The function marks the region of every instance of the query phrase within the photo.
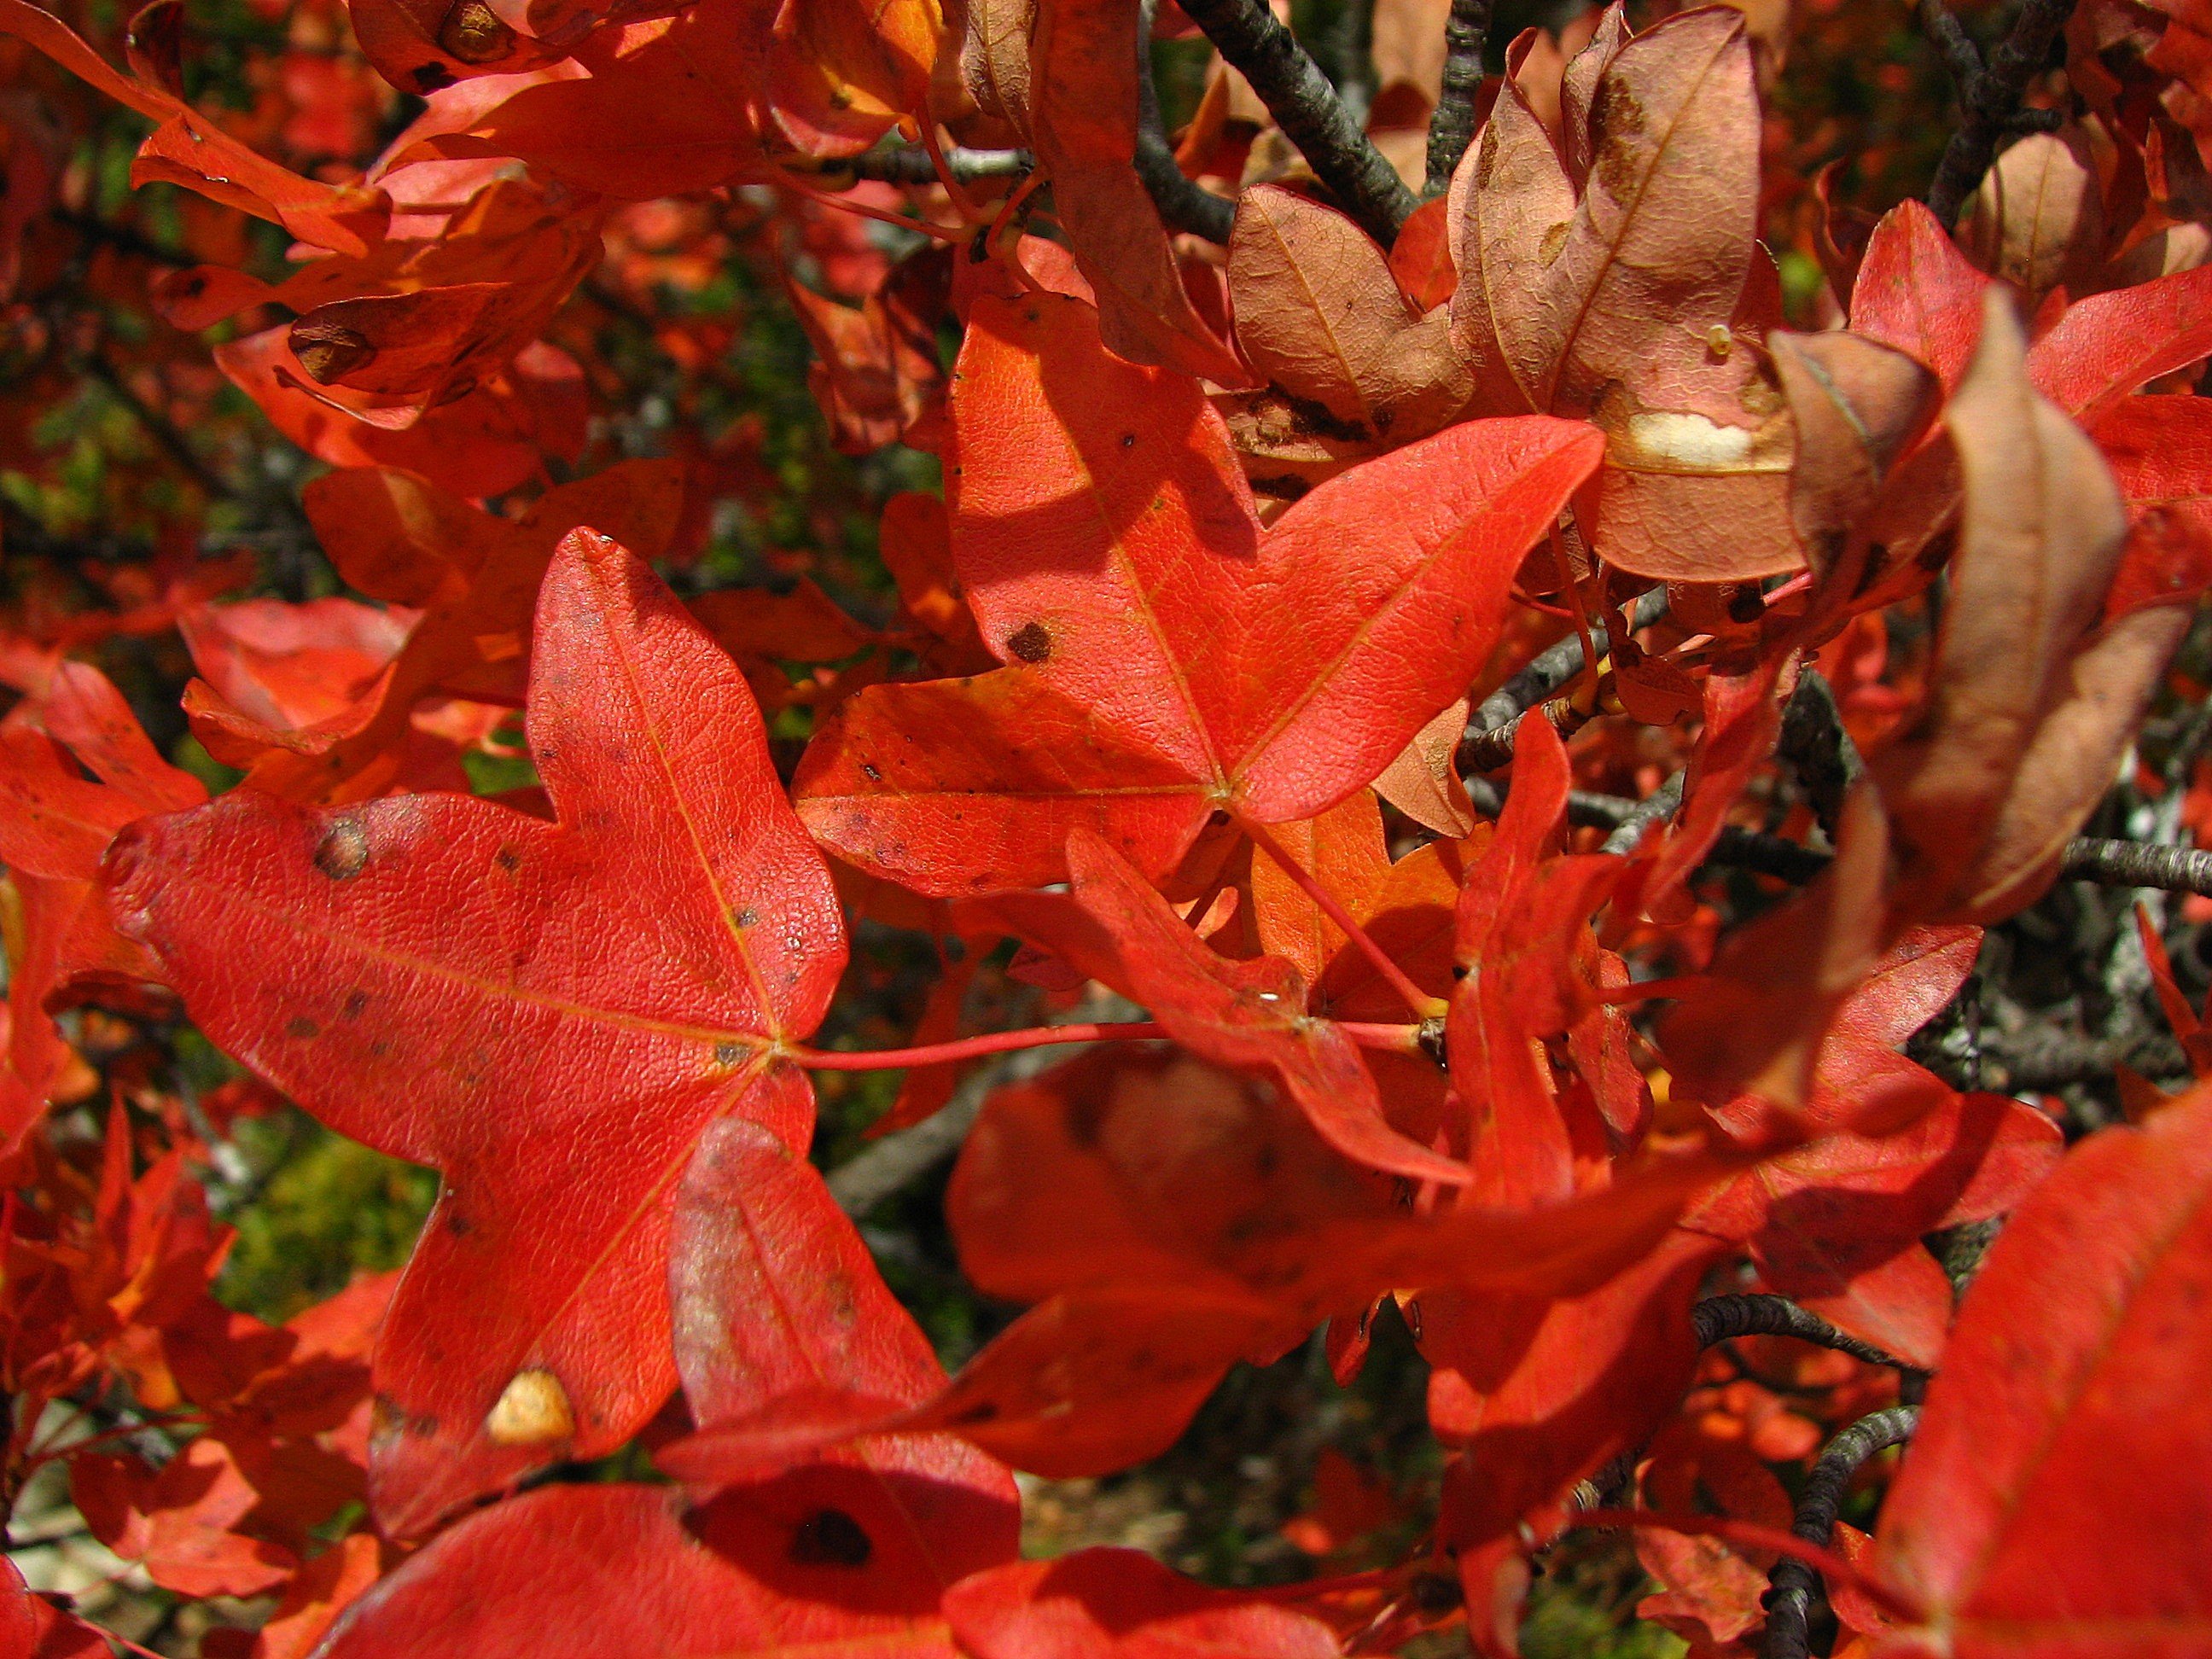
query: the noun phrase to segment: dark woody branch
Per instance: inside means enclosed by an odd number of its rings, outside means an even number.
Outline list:
[[[928,151],[918,146],[899,144],[874,149],[857,155],[813,161],[808,158],[785,158],[782,165],[794,171],[813,171],[830,181],[844,178],[918,186],[936,182],[939,175]],[[1034,159],[1024,149],[973,149],[953,146],[943,151],[952,175],[962,183],[994,179],[1023,177],[1034,168]]]
[[[1316,174],[1370,234],[1387,248],[1418,203],[1389,162],[1376,149],[1350,116],[1323,73],[1296,39],[1260,0],[1184,0],[1183,10],[1196,22],[1226,62],[1243,74],[1285,136],[1297,147]]]
[[[1908,1371],[1916,1370],[1881,1349],[1845,1333],[1784,1297],[1768,1294],[1730,1294],[1711,1297],[1695,1304],[1692,1311],[1693,1328],[1701,1348],[1748,1335],[1778,1335],[1798,1339],[1871,1363]]]
[[[1138,49],[1139,113],[1134,166],[1164,223],[1171,230],[1186,232],[1218,244],[1227,243],[1235,216],[1235,204],[1200,187],[1184,174],[1166,137],[1150,56],[1150,40],[1155,7],[1152,0],[1143,0],[1139,10]]]
[[[2010,30],[1990,52],[1986,64],[1943,0],[1920,0],[1922,26],[1942,52],[1958,93],[1960,120],[1947,147],[1927,198],[1928,206],[1941,223],[1949,228],[1990,167],[2001,139],[2018,131],[2047,127],[2055,123],[2025,107],[2024,98],[2029,82],[2047,60],[2051,47],[2073,9],[2074,0],[2025,0]]]
[[[1800,1498],[1791,1530],[1800,1539],[1825,1549],[1830,1546],[1842,1501],[1859,1468],[1875,1453],[1908,1441],[1917,1425],[1918,1407],[1901,1405],[1866,1417],[1837,1436],[1822,1452]],[[1765,1601],[1768,1620],[1762,1651],[1765,1659],[1808,1659],[1810,1653],[1809,1617],[1819,1579],[1813,1567],[1793,1558],[1784,1558],[1772,1570]]]
[[[1544,704],[1584,671],[1585,661],[1580,636],[1571,635],[1538,654],[1475,708],[1456,757],[1461,772],[1470,775],[1495,770],[1510,763],[1519,721],[1529,710]],[[1628,621],[1636,631],[1653,625],[1668,613],[1668,591],[1662,586],[1648,590],[1630,606]],[[1594,626],[1591,644],[1601,653],[1610,648],[1606,629]],[[1564,707],[1546,710],[1556,726],[1569,718],[1570,710]],[[1573,711],[1578,725],[1582,711]]]
[[[1492,11],[1492,0],[1454,0],[1445,27],[1446,50],[1440,97],[1429,127],[1424,200],[1443,194],[1471,140],[1474,130],[1474,108],[1483,73],[1483,52]]]

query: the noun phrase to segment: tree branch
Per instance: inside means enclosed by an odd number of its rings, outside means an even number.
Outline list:
[[[1649,796],[1634,803],[1608,835],[1601,850],[1610,854],[1626,855],[1634,853],[1647,828],[1673,815],[1680,805],[1686,783],[1686,772],[1677,771]]]
[[[1391,166],[1353,122],[1321,70],[1291,33],[1260,0],[1184,0],[1183,9],[1230,64],[1243,74],[1286,137],[1296,145],[1316,174],[1368,233],[1387,248],[1418,203]]]
[[[902,145],[876,149],[824,164],[824,173],[848,173],[858,179],[917,185],[935,182],[939,176],[928,151],[920,147]],[[950,145],[944,152],[945,161],[956,179],[962,183],[994,179],[1019,179],[1035,168],[1034,158],[1024,149],[975,149]]]
[[[2062,858],[2059,878],[2212,896],[2212,854],[2169,846],[2079,836],[2067,845]],[[1743,866],[1802,885],[1817,878],[1832,860],[1831,854],[1780,836],[1728,826],[1708,861]],[[1642,800],[1577,790],[1569,796],[1568,812],[1571,823],[1616,831],[1638,811],[1650,809],[1656,796]],[[1471,741],[1461,748],[1462,766],[1473,745]]]
[[[1474,106],[1483,74],[1483,53],[1492,11],[1492,0],[1454,0],[1445,26],[1446,51],[1440,96],[1429,127],[1424,200],[1443,194],[1469,143],[1474,130]]]
[[[2175,847],[2092,837],[2078,837],[2067,845],[2061,864],[2061,877],[2131,887],[2145,887],[2212,896],[2212,854]]]
[[[1769,1294],[1731,1294],[1714,1297],[1696,1304],[1692,1311],[1693,1328],[1701,1348],[1749,1335],[1781,1335],[1798,1339],[1875,1364],[1908,1372],[1918,1370],[1878,1347],[1851,1336],[1784,1297]]]
[[[1469,775],[1496,770],[1510,763],[1519,720],[1581,674],[1586,665],[1580,636],[1572,635],[1538,654],[1475,708],[1455,759],[1461,771]],[[1652,626],[1668,614],[1668,591],[1662,586],[1647,591],[1632,604],[1628,618],[1632,631]],[[1593,647],[1601,652],[1611,648],[1606,629],[1598,625],[1591,629]],[[1558,726],[1568,712],[1563,708],[1547,712]]]
[[[1186,232],[1218,244],[1226,244],[1234,222],[1235,204],[1208,191],[1184,175],[1165,135],[1149,46],[1157,0],[1143,0],[1139,15],[1137,71],[1139,102],[1134,166],[1163,222],[1171,229]]]
[[[857,1219],[915,1180],[919,1180],[957,1153],[988,1097],[1001,1086],[1031,1077],[1083,1050],[1086,1045],[1071,1044],[1055,1048],[1035,1048],[1011,1052],[980,1065],[960,1082],[949,1102],[933,1115],[904,1130],[884,1137],[828,1174],[827,1183],[831,1196],[846,1212]],[[1066,1009],[1046,1023],[1056,1025],[1086,1023],[1135,1015],[1138,1010],[1120,997],[1108,994]],[[1033,1004],[1014,1012],[1025,1019]]]
[[[2047,61],[2053,42],[2073,9],[2074,0],[2025,0],[2009,33],[1992,49],[1985,64],[1943,0],[1920,0],[1922,26],[1942,51],[1958,91],[1960,124],[1949,141],[1926,199],[1932,214],[1948,230],[1991,165],[1998,143],[2010,133],[2047,125],[2023,107],[2027,84]]]
[[[1829,1547],[1843,1498],[1857,1471],[1874,1454],[1908,1441],[1918,1424],[1919,1408],[1901,1405],[1868,1416],[1838,1435],[1822,1452],[1800,1499],[1791,1530],[1798,1538],[1823,1549]],[[1818,1578],[1812,1566],[1787,1557],[1773,1568],[1765,1602],[1768,1613],[1763,1650],[1765,1659],[1809,1659],[1809,1616]]]
[[[78,366],[102,385],[125,406],[143,429],[173,465],[213,501],[231,497],[233,491],[193,450],[179,429],[166,416],[146,404],[130,386],[123,374],[97,349],[82,355]]]

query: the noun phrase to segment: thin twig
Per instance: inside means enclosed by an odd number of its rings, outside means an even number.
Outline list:
[[[1186,232],[1218,244],[1226,244],[1235,217],[1235,204],[1200,187],[1184,174],[1165,136],[1150,54],[1150,40],[1157,0],[1143,0],[1139,15],[1137,74],[1139,101],[1134,166],[1161,218],[1170,229]]]
[[[2178,1042],[2166,1032],[2147,1032],[2123,1042],[2087,1037],[2033,1025],[2017,1032],[1999,1033],[1984,1027],[1978,1045],[1982,1085],[1993,1091],[2013,1094],[2046,1091],[2085,1083],[2109,1082],[2120,1065],[2152,1079],[2186,1077],[2191,1068]]]
[[[1926,199],[1932,214],[1948,229],[1991,165],[1999,142],[2010,133],[2049,125],[2025,109],[2023,100],[2029,82],[2047,62],[2052,45],[2073,9],[2074,0],[2025,0],[2011,29],[1991,50],[1984,64],[1943,0],[1920,0],[1922,25],[1942,51],[1958,91],[1960,120],[1947,147]]]
[[[1355,220],[1387,248],[1418,203],[1395,170],[1351,118],[1326,77],[1293,35],[1260,0],[1184,0],[1183,9],[1200,27],[1225,61],[1243,74],[1283,131]]]
[[[1680,805],[1686,782],[1686,773],[1678,771],[1650,795],[1637,802],[1621,818],[1601,848],[1602,852],[1624,856],[1634,853],[1646,830],[1672,815]]]
[[[923,147],[901,144],[872,149],[857,155],[823,161],[814,170],[824,176],[848,176],[855,179],[915,185],[935,183],[939,176],[928,151]],[[1026,149],[974,149],[954,146],[945,149],[945,157],[956,179],[963,182],[1024,176],[1034,168],[1034,159]],[[795,157],[783,163],[790,170],[803,170],[803,164]]]
[[[1784,1297],[1768,1294],[1728,1294],[1698,1302],[1691,1314],[1698,1346],[1706,1346],[1749,1335],[1780,1335],[1798,1339],[1872,1363],[1909,1372],[1917,1370],[1877,1347],[1852,1336]]]
[[[1860,1468],[1875,1453],[1908,1441],[1917,1427],[1920,1412],[1917,1407],[1899,1406],[1871,1414],[1839,1433],[1822,1452],[1800,1498],[1791,1529],[1798,1538],[1825,1550],[1829,1546],[1844,1496]],[[1818,1577],[1812,1566],[1786,1557],[1773,1568],[1765,1602],[1768,1614],[1763,1649],[1764,1659],[1809,1659],[1809,1616]]]
[[[2212,854],[2175,847],[2094,837],[2079,837],[2069,843],[2062,858],[2061,877],[2131,887],[2145,887],[2212,896]]]
[[[988,1097],[1002,1086],[1034,1076],[1082,1051],[1079,1044],[1057,1048],[1030,1048],[1002,1054],[979,1066],[959,1083],[948,1103],[932,1116],[908,1128],[884,1137],[836,1169],[826,1177],[830,1194],[849,1216],[862,1218],[889,1196],[933,1170],[957,1152]],[[1133,1016],[1139,1012],[1124,1000],[1110,994],[1079,1003],[1049,1023],[1074,1024]],[[1026,1018],[1030,1009],[1024,1006],[1014,1012]]]
[[[1462,773],[1470,775],[1498,769],[1510,763],[1519,720],[1531,709],[1545,702],[1583,672],[1587,662],[1580,635],[1565,639],[1535,656],[1474,710],[1467,735],[1458,750],[1457,763]],[[1629,614],[1630,627],[1637,631],[1653,625],[1667,615],[1668,592],[1663,586],[1650,589],[1635,601]],[[1592,645],[1601,652],[1611,649],[1607,635],[1602,628],[1592,629]],[[1566,711],[1564,708],[1547,710],[1557,726]]]
[[[1474,130],[1474,106],[1483,74],[1483,54],[1492,12],[1492,0],[1454,0],[1445,26],[1446,50],[1440,97],[1429,126],[1424,200],[1443,194],[1469,143]]]
[[[146,404],[128,384],[122,374],[100,353],[94,350],[82,357],[80,366],[111,392],[170,460],[212,500],[227,499],[232,493],[228,486],[200,459],[172,422]]]
[[[188,251],[165,244],[135,228],[116,224],[94,215],[63,207],[50,209],[51,216],[97,241],[150,261],[184,269],[202,263]]]
[[[2165,845],[2079,836],[2067,845],[2062,858],[2059,877],[2114,885],[2187,892],[2212,896],[2212,854]],[[1830,854],[1783,837],[1729,826],[1709,858],[1709,862],[1744,866],[1802,885],[1816,878],[1832,860]],[[1636,811],[1650,808],[1651,798],[1642,800],[1577,790],[1569,796],[1570,822],[1616,831]]]

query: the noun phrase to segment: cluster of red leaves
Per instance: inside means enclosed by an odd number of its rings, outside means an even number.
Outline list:
[[[1220,64],[1176,154],[1186,175],[1238,191],[1225,252],[1170,236],[1139,177],[1137,9],[1064,0],[702,0],[679,5],[350,0],[357,52],[423,109],[367,168],[286,168],[184,99],[173,0],[133,21],[127,74],[27,0],[0,0],[0,29],[155,124],[132,168],[296,240],[283,282],[216,261],[169,270],[145,298],[177,330],[236,323],[213,362],[279,431],[324,463],[303,511],[352,599],[215,600],[236,580],[173,562],[100,617],[13,617],[0,776],[11,967],[0,1130],[9,1177],[0,1358],[14,1410],[4,1490],[57,1459],[94,1535],[185,1596],[283,1595],[251,1655],[1313,1655],[1386,1650],[1449,1620],[1508,1654],[1534,1565],[1608,1465],[1635,1463],[1658,1617],[1713,1654],[1747,1652],[1790,1506],[1774,1473],[1818,1437],[1775,1386],[1826,1390],[1821,1422],[1887,1397],[1877,1373],[1758,1351],[1700,1358],[1692,1309],[1715,1284],[1757,1284],[1936,1379],[1876,1527],[1826,1559],[1856,1652],[1902,1656],[2211,1651],[2212,1094],[2136,1092],[2142,1120],[2069,1151],[2041,1111],[1951,1085],[1899,1052],[1960,989],[1984,928],[2036,901],[2112,780],[2212,574],[2212,426],[2189,378],[2212,351],[2210,19],[2189,4],[2085,3],[2069,31],[2069,125],[2006,149],[1956,235],[1913,202],[1863,223],[1821,184],[1798,214],[1820,329],[1788,330],[1762,196],[1787,8],[1710,6],[1521,37],[1451,185],[1383,246],[1328,203]],[[840,446],[933,451],[945,491],[894,498],[881,528],[899,616],[870,628],[814,587],[681,601],[647,563],[695,542],[711,457],[623,462],[555,485],[585,447],[587,368],[545,337],[612,240],[637,264],[683,262],[699,200],[778,202],[818,397]],[[1022,1563],[1012,1473],[1102,1474],[1164,1449],[1230,1369],[1326,1338],[1346,1379],[1387,1297],[1417,1335],[1446,1463],[1437,1525],[1405,1561],[1269,1593],[1214,1591],[1128,1551]],[[813,1069],[866,1062],[810,1048],[845,969],[849,914],[910,922],[1141,1004],[1152,1020],[988,1102],[953,1173],[947,1215],[970,1281],[1029,1310],[950,1379],[810,1162]],[[179,1111],[145,1167],[121,1105],[96,1167],[40,1127],[49,1102],[161,1091],[55,1014],[88,1005],[128,1030],[179,1018],[324,1124],[444,1177],[410,1267],[270,1328],[209,1294],[226,1248],[186,1165],[204,1149]],[[1819,665],[1868,757],[1818,879],[1738,926],[1692,879],[1764,787],[1791,692]],[[933,239],[898,262],[825,226],[819,182],[896,131],[922,147],[1020,145],[1035,173],[842,198]],[[1476,822],[1456,767],[1468,707],[1552,641],[1604,625],[1612,644],[1563,706],[1521,722],[1496,822]],[[107,633],[174,631],[191,659],[191,731],[244,780],[217,796],[164,760],[83,649]],[[1680,809],[1624,852],[1569,830],[1573,787],[1631,773],[1638,742],[1685,763]],[[1374,137],[1395,160],[1437,99],[1442,63],[1379,27]],[[98,1652],[90,1628],[11,1583],[0,1603],[8,1652]],[[459,763],[520,708],[539,786],[482,799]],[[654,1420],[658,1483],[518,1485],[629,1445]],[[2011,1214],[1962,1307],[1923,1237]],[[900,1122],[941,1105],[951,1063],[1042,1036],[1014,1032],[922,1051]],[[21,233],[50,193],[19,123],[0,234]],[[1889,672],[1881,618],[1932,616],[1928,659]],[[121,1397],[126,1426],[74,1437],[49,1408]],[[763,712],[811,717],[805,754],[780,773]],[[1655,969],[1674,1005],[1654,1027],[1622,1012]],[[1407,0],[1389,30],[1437,41],[1446,7]],[[2159,992],[2195,1058],[2204,1034],[2157,957]],[[926,1035],[957,1034],[964,979],[950,974]],[[1638,638],[1626,609],[1659,581],[1671,616]],[[156,1421],[178,1449],[157,1468],[131,1442]],[[715,343],[671,325],[670,356],[705,362]]]

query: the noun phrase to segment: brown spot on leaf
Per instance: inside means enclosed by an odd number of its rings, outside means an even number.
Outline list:
[[[319,384],[329,385],[373,362],[378,352],[370,340],[358,331],[341,325],[306,318],[293,325],[289,338],[292,350],[310,378]]]
[[[358,875],[365,866],[370,853],[365,827],[357,817],[343,817],[331,822],[316,848],[313,860],[318,870],[334,881],[349,880]]]
[[[286,1027],[287,1035],[294,1039],[303,1041],[312,1039],[319,1035],[320,1027],[314,1020],[303,1017],[295,1017],[289,1021]]]
[[[514,41],[514,31],[482,0],[461,0],[447,15],[438,33],[438,45],[454,58],[472,64],[486,63],[507,55]]]
[[[1040,622],[1031,620],[1005,641],[1006,650],[1021,662],[1033,665],[1048,661],[1053,653],[1054,643],[1050,631]]]

